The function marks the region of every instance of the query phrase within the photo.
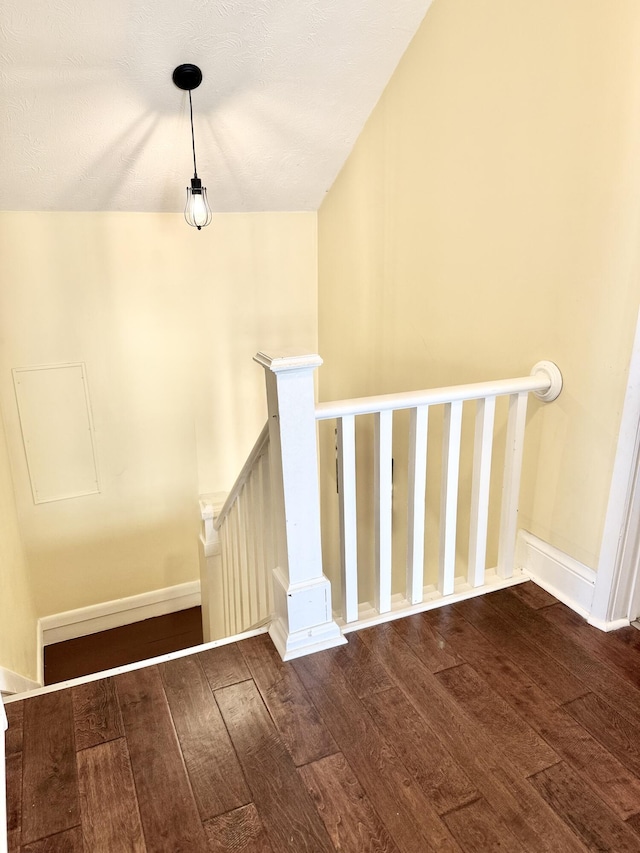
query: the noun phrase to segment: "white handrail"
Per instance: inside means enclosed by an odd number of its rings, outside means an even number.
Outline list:
[[[557,397],[562,387],[561,375],[556,365],[551,362],[541,362],[535,365],[530,376],[456,386],[452,386],[409,392],[404,392],[320,403],[315,406],[316,420],[339,418],[350,415],[371,414],[385,411],[412,408],[425,405],[433,405],[500,396],[524,392],[534,392],[547,402]]]
[[[219,514],[213,519],[213,528],[218,531],[229,513],[255,465],[256,461],[260,458],[269,440],[269,425],[267,421],[264,426],[230,492]]]

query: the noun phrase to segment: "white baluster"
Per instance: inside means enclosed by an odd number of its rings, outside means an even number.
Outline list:
[[[260,621],[267,615],[266,576],[266,566],[264,537],[267,522],[264,503],[264,492],[262,456],[256,464],[253,480],[253,491],[255,502],[255,531],[254,535],[255,541],[256,571],[255,580],[257,605]]]
[[[452,594],[454,590],[456,552],[457,510],[462,414],[463,401],[445,404],[443,431],[442,483],[440,513],[440,541],[438,589],[443,596]]]
[[[374,493],[375,569],[376,574],[375,585],[375,606],[379,613],[389,612],[391,608],[392,538],[392,422],[393,412],[389,410],[374,414]]]
[[[526,420],[526,413],[528,396],[526,392],[510,395],[505,455],[504,475],[501,508],[498,562],[498,573],[500,577],[507,578],[512,577],[514,565],[519,496]]]
[[[261,459],[261,467],[263,490],[263,505],[265,522],[264,533],[265,573],[264,579],[267,593],[267,614],[272,614],[274,610],[273,589],[273,572],[277,565],[277,560],[275,554],[275,540],[273,510],[271,494],[270,453],[270,447]]]
[[[346,623],[357,620],[358,616],[357,538],[356,488],[355,421],[353,415],[338,419],[337,430],[338,483],[342,582],[343,617]]]
[[[413,605],[423,601],[424,573],[425,502],[426,490],[427,445],[428,425],[428,406],[421,406],[410,410],[408,480],[408,533],[406,599]]]
[[[477,400],[474,448],[470,522],[468,582],[473,587],[483,586],[486,564],[486,556],[491,468],[495,407],[495,397]]]
[[[232,534],[232,573],[233,591],[232,595],[233,611],[233,630],[235,634],[242,630],[242,618],[241,581],[240,576],[241,570],[240,547],[240,539],[238,517],[238,502],[237,499],[230,513],[230,519]]]
[[[244,494],[245,488],[243,487],[236,500],[235,509],[235,516],[237,535],[237,553],[238,561],[237,565],[239,616],[239,630],[242,631],[247,627],[249,618],[249,601],[247,593],[246,570],[246,544],[243,520],[244,510]]]
[[[244,520],[247,557],[247,574],[249,590],[249,621],[247,627],[253,626],[258,622],[257,592],[257,575],[255,542],[256,530],[256,510],[253,492],[254,472],[252,471],[246,482],[245,491],[245,507]]]
[[[219,529],[221,538],[222,556],[224,605],[225,635],[229,637],[232,633],[231,620],[232,595],[231,578],[231,553],[229,516],[227,516]]]

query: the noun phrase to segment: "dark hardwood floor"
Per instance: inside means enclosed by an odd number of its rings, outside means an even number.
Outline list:
[[[196,607],[148,619],[112,629],[46,646],[44,652],[44,680],[46,686],[124,665],[141,661],[202,644],[203,640],[201,608]]]
[[[640,632],[631,628],[603,635],[531,583],[349,635],[348,645],[283,664],[266,635],[86,684],[8,704],[7,753],[10,851],[25,853],[115,853],[133,851],[244,853],[424,853],[431,851],[577,853],[581,851],[640,852]]]

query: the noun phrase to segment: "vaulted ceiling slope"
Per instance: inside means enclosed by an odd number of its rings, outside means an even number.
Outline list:
[[[207,187],[214,212],[317,210],[432,0],[106,0],[4,0],[0,14],[0,84],[2,153],[0,157],[0,210],[152,211],[171,212],[183,209],[185,189],[193,172],[188,117],[188,95],[172,85],[173,68],[186,61],[200,65],[205,79],[193,95],[198,171]]]

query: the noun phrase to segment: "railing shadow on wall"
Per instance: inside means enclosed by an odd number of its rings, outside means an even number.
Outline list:
[[[224,637],[270,623],[269,633],[284,660],[345,642],[344,634],[351,630],[507,586],[526,578],[514,568],[518,507],[528,398],[531,393],[544,402],[555,400],[563,387],[560,369],[550,360],[537,363],[529,376],[412,392],[314,404],[314,372],[323,363],[318,355],[258,355],[254,359],[265,368],[269,418],[222,508],[207,517],[210,553],[216,555],[222,601],[217,634]],[[323,564],[319,472],[322,470],[325,554]]]

